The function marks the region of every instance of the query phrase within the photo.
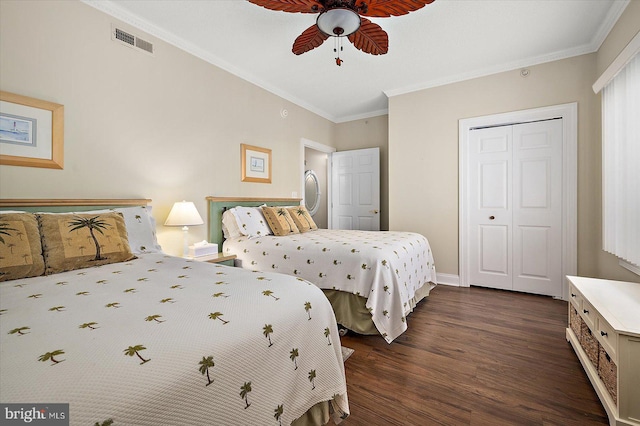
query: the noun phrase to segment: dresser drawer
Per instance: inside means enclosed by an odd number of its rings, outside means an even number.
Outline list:
[[[583,309],[577,310],[591,331],[596,330],[596,319],[598,315],[596,311],[593,307],[588,301],[583,299],[581,300],[582,308]]]
[[[571,283],[569,283],[569,299],[571,303],[579,313],[582,309],[582,298],[580,294],[575,288],[575,286]]]
[[[614,360],[617,361],[617,334],[609,324],[603,319],[600,316],[598,319],[598,324],[596,333],[596,337],[603,347],[608,355]]]

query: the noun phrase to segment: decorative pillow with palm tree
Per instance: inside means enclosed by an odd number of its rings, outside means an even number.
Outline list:
[[[0,217],[0,281],[4,281],[43,275],[45,268],[37,219],[35,215],[30,213],[2,213]]]
[[[281,236],[300,233],[293,219],[285,207],[271,207],[263,206],[262,209],[264,215],[270,228],[274,235]]]
[[[299,205],[301,206],[289,207],[287,209],[291,216],[297,227],[301,233],[309,231],[318,229],[318,228],[305,206]]]
[[[123,214],[116,212],[99,214],[92,213],[64,214],[38,214],[45,264],[45,274],[49,275],[60,272],[131,260],[135,258],[130,249]]]
[[[162,247],[158,244],[156,234],[156,224],[151,212],[151,206],[136,206],[132,207],[127,207],[104,210],[94,210],[80,213],[97,214],[113,212],[122,213],[127,231],[128,241],[133,254],[155,253],[162,252]]]

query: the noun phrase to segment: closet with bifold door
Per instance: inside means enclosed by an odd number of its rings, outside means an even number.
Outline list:
[[[469,129],[466,151],[466,217],[467,232],[465,238],[468,245],[468,284],[472,285],[561,297],[563,293],[562,274],[563,238],[563,118],[555,118],[538,121]]]

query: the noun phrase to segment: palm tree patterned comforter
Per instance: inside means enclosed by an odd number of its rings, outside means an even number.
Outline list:
[[[436,274],[434,261],[428,240],[420,234],[408,232],[343,230],[318,229],[313,231],[285,236],[264,236],[257,238],[241,237],[224,241],[223,252],[236,254],[242,268],[261,271],[274,271],[300,277],[312,282],[322,289],[334,289],[359,295],[367,299],[366,305],[371,313],[373,322],[382,336],[390,343],[407,329],[406,317],[412,310],[411,300],[423,285],[436,285]]]
[[[146,254],[135,260],[41,277],[4,282],[0,287],[0,397],[3,403],[70,403],[70,421],[71,425],[251,425],[288,425],[319,401],[329,401],[336,423],[348,414],[346,386],[340,343],[332,308],[320,289],[304,280],[275,273],[257,273],[225,266],[186,260],[161,254]]]

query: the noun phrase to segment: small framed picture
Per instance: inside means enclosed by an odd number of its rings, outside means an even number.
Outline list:
[[[245,144],[241,144],[241,169],[242,173],[241,178],[241,182],[271,183],[271,150],[269,149],[253,146]]]
[[[0,91],[0,164],[5,165],[47,168],[63,169],[64,145],[64,106],[59,104],[2,91]]]

